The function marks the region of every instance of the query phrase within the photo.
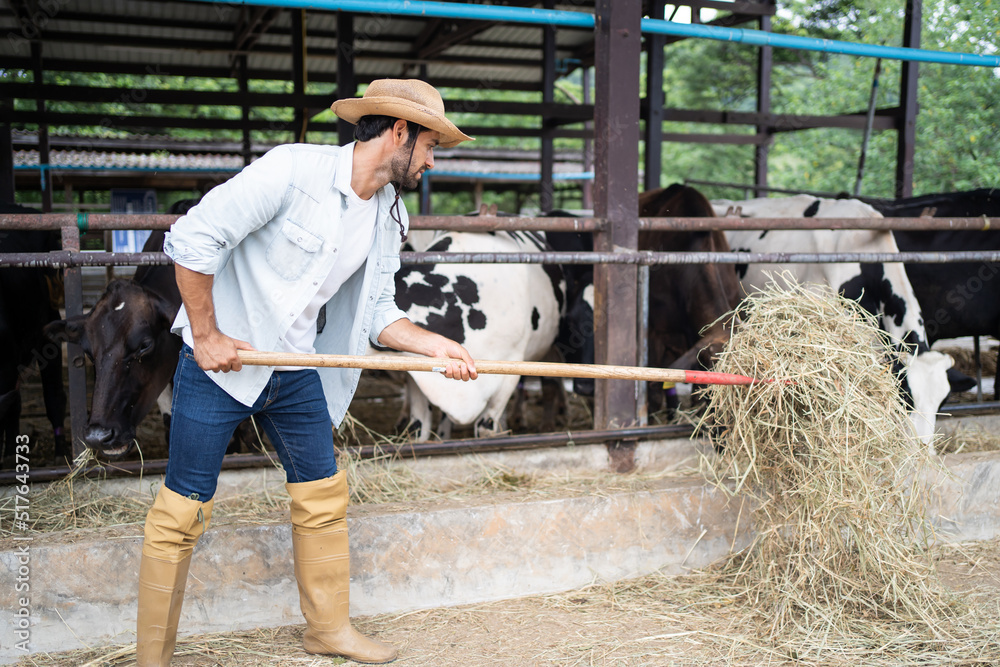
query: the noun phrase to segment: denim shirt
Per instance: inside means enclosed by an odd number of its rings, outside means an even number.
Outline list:
[[[225,335],[249,342],[258,350],[271,351],[318,291],[340,249],[343,233],[341,218],[347,199],[334,181],[339,165],[352,158],[354,143],[342,147],[299,144],[277,146],[227,182],[212,189],[197,206],[176,221],[165,237],[164,250],[176,263],[192,271],[214,276],[212,293],[218,327]],[[326,324],[314,345],[318,353],[362,355],[388,325],[407,315],[396,307],[394,277],[400,266],[400,238],[398,226],[388,214],[396,193],[390,184],[379,190],[375,241],[362,265],[326,304]],[[332,422],[338,426],[345,415],[361,374],[360,369],[320,368],[320,374]],[[252,405],[266,385],[273,371],[271,367],[245,366],[240,372],[207,373],[224,391],[245,405]],[[179,336],[190,321],[182,305],[170,330]],[[399,206],[404,228],[409,228],[405,207]]]

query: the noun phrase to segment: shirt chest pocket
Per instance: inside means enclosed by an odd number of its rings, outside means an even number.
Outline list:
[[[281,277],[286,280],[296,280],[301,277],[315,260],[323,243],[323,239],[308,230],[293,220],[288,219],[283,222],[278,233],[271,242],[266,251],[266,260],[270,267]]]

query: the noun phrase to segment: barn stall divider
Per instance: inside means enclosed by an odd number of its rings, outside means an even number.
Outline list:
[[[400,252],[403,264],[469,263],[528,263],[637,265],[718,263],[727,264],[761,263],[914,262],[938,263],[957,262],[1000,262],[1000,251],[981,251],[874,253],[765,253],[727,252],[678,253],[641,251],[621,252],[456,253],[442,252]],[[128,253],[80,252],[79,235],[87,230],[168,229],[179,215],[82,214],[0,214],[0,229],[62,230],[63,251],[44,253],[0,253],[0,269],[20,267],[63,268],[67,318],[83,314],[82,266],[135,266],[171,263],[163,252]],[[684,425],[646,426],[642,406],[628,427],[562,433],[502,436],[428,443],[405,443],[393,447],[377,446],[348,447],[351,453],[362,458],[390,455],[411,457],[530,449],[578,444],[689,436],[693,428]],[[1000,224],[1000,218],[743,218],[729,216],[718,218],[636,218],[639,229],[665,231],[828,229],[907,230],[987,230]],[[474,218],[459,216],[414,216],[410,221],[412,230],[601,232],[607,222],[597,217],[510,218],[487,215]],[[80,345],[68,343],[68,356],[70,416],[74,458],[85,449],[80,435],[88,422],[85,356]],[[116,463],[111,469],[94,465],[90,474],[155,474],[165,471],[166,460]],[[224,469],[272,465],[267,455],[241,455],[224,459]],[[988,413],[1000,409],[1000,401],[948,406],[950,414]],[[33,469],[32,478],[38,481],[57,479],[71,472],[67,466]],[[645,321],[637,323],[637,349],[644,348]],[[646,313],[649,293],[641,292],[636,313]],[[0,472],[0,483],[13,482],[12,471]]]

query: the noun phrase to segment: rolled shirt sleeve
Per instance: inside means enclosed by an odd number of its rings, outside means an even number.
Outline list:
[[[202,274],[215,275],[223,266],[230,250],[249,234],[271,220],[279,210],[292,187],[293,179],[293,164],[292,153],[287,146],[278,146],[252,163],[227,182],[215,187],[204,196],[201,202],[174,223],[164,240],[164,252],[179,265]]]

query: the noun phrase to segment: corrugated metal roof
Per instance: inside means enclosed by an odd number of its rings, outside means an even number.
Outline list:
[[[203,69],[226,76],[232,72],[235,55],[246,54],[249,69],[265,78],[292,79],[292,13],[298,10],[178,0],[60,0],[39,4],[46,17],[40,25],[44,63],[65,63],[64,68],[76,72],[84,62],[105,73],[124,72],[167,76],[198,76]],[[497,23],[484,24],[482,30],[465,31],[474,22],[365,13],[354,15],[354,68],[360,91],[372,78],[422,76],[453,88],[538,90],[542,79],[541,54],[543,31],[539,26]],[[241,168],[243,160],[236,154],[212,154],[210,148],[167,149],[160,152],[141,151],[143,138],[160,147],[171,140],[161,135],[130,135],[128,149],[105,144],[89,151],[81,144],[65,143],[50,152],[51,164],[67,167],[176,168]],[[336,11],[305,11],[307,81],[323,81],[323,93],[333,95],[338,49]],[[537,159],[495,160],[463,157],[439,159],[438,172],[537,174]],[[30,41],[16,39],[23,32],[16,10],[22,3],[0,3],[0,26],[10,46],[2,66],[32,69]],[[585,52],[593,40],[592,30],[558,29],[557,57],[564,60]],[[17,144],[19,166],[38,165],[37,153],[26,140]],[[593,0],[558,5],[565,10],[592,11]],[[246,17],[264,17],[264,23],[245,34]],[[557,165],[556,170],[582,171],[575,161],[571,166]],[[129,114],[149,115],[139,104]],[[332,122],[329,112],[315,120]],[[21,126],[35,121],[19,119]],[[254,119],[265,112],[253,110]]]
[[[210,171],[239,171],[244,167],[242,157],[230,154],[172,154],[163,152],[151,153],[86,151],[82,150],[52,150],[49,161],[50,169],[84,169],[185,171],[189,170]],[[427,174],[436,179],[469,178],[480,177],[484,179],[521,176],[526,180],[538,179],[540,172],[540,162],[536,159],[470,159],[465,157],[447,158],[436,159],[435,168]],[[14,151],[15,168],[39,167],[39,154],[37,150],[28,149]],[[561,176],[574,175],[585,176],[581,161],[557,161],[553,166],[554,174]]]
[[[84,151],[56,151],[51,151],[48,164],[53,168],[147,169],[175,169],[228,170],[239,171],[244,165],[241,156],[217,154],[128,153]],[[39,167],[39,153],[34,150],[19,150],[14,152],[14,167]]]
[[[233,45],[246,17],[265,13],[270,22],[250,39],[249,49],[252,68],[288,72],[291,60],[291,10],[231,4],[186,2],[177,0],[64,0],[41,6],[46,19],[41,26],[44,58],[56,61],[68,60],[106,63],[109,71],[122,64],[147,63],[161,66],[228,68],[231,64]],[[539,27],[510,24],[494,24],[441,52],[444,62],[434,63],[436,76],[465,78],[476,84],[475,69],[486,69],[493,86],[502,86],[504,82],[540,82],[540,61],[526,64],[522,61],[537,59],[543,33]],[[401,76],[409,67],[427,63],[417,59],[417,46],[426,30],[433,29],[429,42],[468,22],[449,19],[425,19],[379,14],[357,14],[354,21],[355,43],[359,71],[366,76]],[[306,13],[306,23],[308,70],[327,74],[335,71],[337,12],[311,10]],[[593,38],[587,30],[558,30],[557,37],[561,58]],[[0,6],[0,28],[15,36],[22,31],[14,10]],[[466,57],[521,60],[519,64],[481,64],[466,66],[448,59]],[[592,3],[574,3],[564,8],[590,12]],[[28,59],[27,41],[16,55]]]

